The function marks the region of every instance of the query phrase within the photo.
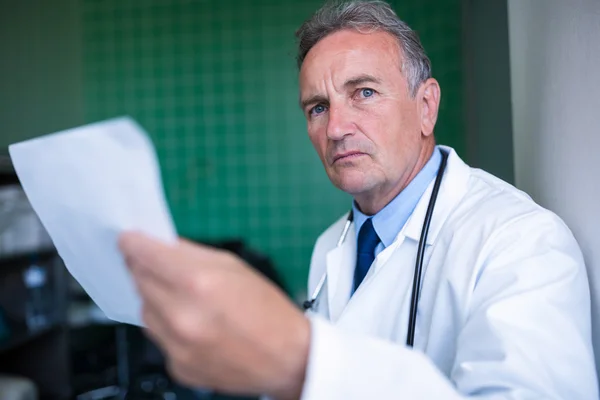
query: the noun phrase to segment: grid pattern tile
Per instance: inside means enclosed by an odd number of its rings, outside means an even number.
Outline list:
[[[318,234],[350,207],[350,198],[331,185],[306,135],[304,119],[297,105],[294,30],[323,2],[314,0],[295,1],[273,0],[82,0],[84,36],[84,72],[86,120],[90,122],[122,115],[131,115],[146,128],[155,144],[161,164],[166,194],[180,235],[201,240],[242,238],[253,248],[270,256],[281,273],[292,296],[303,295],[312,246]],[[460,154],[464,148],[462,129],[460,30],[460,0],[415,0],[392,2],[401,17],[420,31],[443,89],[442,105],[437,134],[440,142],[454,146]]]

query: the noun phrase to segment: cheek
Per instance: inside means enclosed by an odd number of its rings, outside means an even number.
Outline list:
[[[395,153],[405,147],[411,142],[418,139],[418,131],[414,122],[410,117],[412,113],[397,104],[391,104],[386,104],[374,110],[368,118],[364,118],[364,132],[368,132],[369,137],[376,145],[378,149],[384,153]]]
[[[311,142],[319,155],[322,159],[326,151],[327,141],[326,129],[322,124],[313,122],[309,122],[307,126],[308,135]]]
[[[362,113],[357,120],[357,127],[363,136],[363,142],[366,140],[371,143],[371,148],[374,154],[370,154],[378,159],[385,156],[385,153],[391,150],[391,146],[395,146],[393,141],[397,140],[395,132],[397,131],[396,125],[393,116],[381,109],[377,109]]]

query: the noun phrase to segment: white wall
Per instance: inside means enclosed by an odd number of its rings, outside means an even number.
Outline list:
[[[531,194],[536,201],[560,215],[570,227],[581,245],[587,263],[592,290],[594,334],[597,365],[600,369],[600,0],[508,0],[511,66],[511,86],[513,106],[513,135],[516,185]]]

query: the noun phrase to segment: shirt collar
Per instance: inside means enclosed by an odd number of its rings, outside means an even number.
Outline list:
[[[386,247],[392,244],[412,213],[422,195],[426,190],[430,183],[436,176],[441,160],[441,155],[440,150],[436,147],[430,159],[405,189],[400,192],[396,197],[374,216],[370,217],[362,213],[354,200],[352,205],[354,216],[356,238],[358,238],[358,234],[362,225],[368,218],[372,218],[374,228],[382,243]]]

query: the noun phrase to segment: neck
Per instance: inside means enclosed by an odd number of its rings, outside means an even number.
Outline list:
[[[435,148],[435,141],[428,141],[423,147],[416,162],[413,166],[395,185],[384,187],[377,187],[370,191],[355,196],[355,200],[362,213],[370,216],[376,214],[394,199],[398,194],[402,192],[417,175],[426,164],[432,155]]]

